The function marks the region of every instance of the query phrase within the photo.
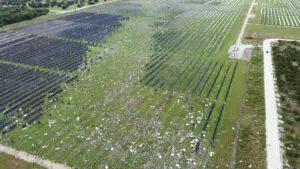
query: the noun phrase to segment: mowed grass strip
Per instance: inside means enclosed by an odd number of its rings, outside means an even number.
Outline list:
[[[0,168],[3,169],[44,169],[44,168],[38,165],[32,163],[28,163],[22,160],[16,158],[10,155],[4,153],[0,153]]]
[[[264,87],[263,58],[263,54],[262,50],[258,48],[254,50],[253,56],[251,62],[247,83],[247,89],[246,96],[239,122],[240,122],[240,130],[238,134],[236,161],[236,169],[242,169],[250,167],[258,169],[264,169],[266,165],[265,139],[265,123],[264,125],[265,117],[264,94]]]

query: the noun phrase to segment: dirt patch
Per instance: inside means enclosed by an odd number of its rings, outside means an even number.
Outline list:
[[[65,165],[53,162],[53,161],[43,159],[39,157],[28,153],[23,151],[19,151],[11,147],[10,147],[0,144],[0,153],[5,153],[14,156],[15,158],[23,160],[30,163],[34,163],[40,166],[51,169],[71,169],[71,168]]]
[[[233,59],[239,59],[249,61],[251,60],[251,58],[254,47],[253,45],[235,45],[231,46],[228,53],[229,53],[229,57]]]

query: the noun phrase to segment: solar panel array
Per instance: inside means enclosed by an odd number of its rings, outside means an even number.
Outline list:
[[[80,68],[84,58],[88,49],[87,45],[80,43],[58,39],[24,33],[2,31],[0,34],[0,111],[0,133],[5,134],[18,126],[22,126],[23,128],[36,121],[43,115],[42,111],[42,107],[47,100],[52,101],[56,99],[57,94],[63,91],[60,84],[67,82],[67,83],[77,78],[77,76],[66,75],[68,74],[65,72],[72,72],[77,70]],[[37,66],[44,69],[45,71],[35,69],[31,66]]]
[[[3,134],[5,134],[12,129],[16,127],[18,119],[22,118],[25,121],[21,121],[22,127],[25,127],[33,122],[42,116],[42,106],[44,103],[46,98],[51,99],[55,98],[56,95],[62,91],[60,84],[64,82],[68,82],[74,79],[75,77],[68,76],[64,74],[60,75],[56,73],[43,72],[38,70],[29,69],[21,67],[8,64],[0,64],[0,78],[1,82],[0,87],[0,129]]]
[[[16,32],[10,32],[0,31],[0,72],[1,76],[0,93],[0,124],[0,131],[4,134],[18,126],[25,127],[38,119],[42,116],[42,107],[46,98],[52,99],[63,90],[59,87],[62,83],[70,81],[76,78],[76,76],[69,76],[65,73],[76,71],[80,69],[85,57],[88,47],[81,41],[86,41],[98,44],[104,42],[105,37],[111,34],[122,25],[121,21],[128,19],[127,17],[118,16],[107,14],[100,14],[83,12],[53,20],[45,21],[36,24],[15,29]],[[46,37],[48,35],[53,35],[65,38],[72,39],[72,40],[66,40],[59,38]],[[32,66],[44,68],[45,72],[32,69]],[[74,42],[73,40],[79,40],[82,42]],[[57,72],[57,69],[61,74],[50,72]],[[21,118],[24,120],[19,120]]]
[[[1,59],[17,63],[20,63],[35,66],[39,66],[48,68],[53,69],[58,69],[64,71],[74,71],[79,69],[81,65],[83,59],[87,50],[87,46],[79,43],[57,39],[34,35],[11,33],[5,35],[8,39],[0,44],[0,59]]]
[[[99,14],[83,12],[64,17],[55,20],[51,20],[28,26],[22,28],[18,28],[18,30],[32,32],[37,34],[50,35],[54,35],[71,39],[87,41],[94,43],[103,43],[106,36],[110,35],[117,29],[122,26],[121,21],[128,19],[127,17],[118,16],[107,14]]]

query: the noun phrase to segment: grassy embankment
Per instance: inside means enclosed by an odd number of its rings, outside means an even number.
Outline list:
[[[265,118],[264,95],[263,57],[261,49],[256,48],[254,51],[249,68],[245,98],[242,109],[242,112],[239,119],[240,129],[238,136],[236,160],[236,168],[239,169],[247,168],[250,166],[257,169],[261,169],[265,168],[266,159],[265,146]]]
[[[43,167],[37,165],[32,163],[28,163],[22,160],[17,159],[10,155],[4,153],[0,153],[0,169],[43,169]]]

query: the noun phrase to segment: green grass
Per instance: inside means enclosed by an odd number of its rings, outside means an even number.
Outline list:
[[[263,57],[261,49],[255,48],[254,52],[252,57],[247,80],[247,85],[245,97],[245,100],[242,104],[242,111],[239,118],[240,132],[239,130],[237,141],[236,166],[237,169],[241,169],[248,168],[251,164],[252,168],[261,169],[265,168],[266,164],[265,141],[265,127],[264,120],[265,122],[264,91],[264,85],[263,81],[264,76],[263,71]]]
[[[82,120],[86,119],[87,121],[83,125],[86,127],[91,125],[98,126],[104,122],[92,120],[89,116],[101,117],[101,112],[96,112],[95,116],[89,107],[77,107],[76,105],[95,105],[95,109],[102,112],[105,108],[104,104],[109,104],[108,109],[112,109],[115,111],[121,111],[122,106],[127,106],[127,99],[135,99],[136,93],[146,89],[137,85],[132,88],[131,86],[133,82],[127,83],[128,77],[132,76],[132,82],[140,74],[136,69],[140,70],[148,53],[146,53],[148,43],[143,43],[146,39],[146,37],[151,35],[151,32],[143,32],[142,30],[138,36],[135,31],[137,29],[142,29],[143,22],[146,28],[148,24],[147,18],[137,18],[136,20],[132,20],[129,22],[108,40],[105,42],[107,43],[100,48],[94,48],[90,54],[91,57],[95,57],[95,54],[107,56],[109,58],[105,62],[95,61],[93,67],[89,68],[89,72],[81,73],[80,76],[81,81],[73,87],[69,85],[64,94],[65,95],[60,97],[60,101],[56,104],[57,108],[55,109],[49,109],[53,117],[44,117],[41,125],[34,125],[29,130],[17,132],[6,139],[11,140],[15,140],[15,138],[26,135],[27,131],[29,135],[33,137],[33,140],[41,140],[33,143],[41,147],[52,139],[50,139],[42,134],[47,131],[47,132],[51,138],[51,133],[55,134],[61,128],[67,127],[69,125],[61,121],[61,117],[77,118],[73,111],[80,110],[79,114]],[[51,150],[50,147],[46,150],[39,150],[41,155],[45,155],[51,159],[56,160],[59,155],[66,157],[61,159],[67,159],[67,156],[71,156],[71,150],[65,151],[69,154],[64,154],[65,152],[55,155],[54,156],[55,151]],[[78,146],[82,145],[82,140],[73,139],[75,133],[73,128],[69,138],[67,132],[64,138],[60,137],[58,140],[63,139],[66,143],[71,142],[71,144],[69,145]],[[31,141],[19,140],[25,144],[14,145],[20,149],[25,149],[29,151],[35,151],[34,147],[28,146]],[[112,130],[115,130],[113,138],[116,140],[121,140],[122,136],[118,135],[119,126],[112,126]],[[47,121],[50,119],[55,119],[59,122],[52,128],[48,129]],[[67,162],[73,165],[77,165],[84,166],[82,159],[78,165],[76,158]],[[115,44],[121,36],[129,39],[125,42],[116,45]],[[122,125],[129,127],[128,130],[132,127],[130,121],[125,121]],[[66,103],[70,102],[69,97],[72,97],[72,105],[66,109]],[[117,165],[111,159],[110,165]],[[55,145],[57,141],[56,139],[50,144]],[[124,85],[130,85],[130,88],[126,89]],[[135,34],[135,38],[130,38],[134,32]],[[97,162],[93,161],[92,165],[97,164]],[[107,127],[113,125],[107,123]],[[123,113],[124,116],[131,115]],[[96,161],[103,160],[105,159],[97,159]],[[110,50],[113,46],[115,50]],[[105,49],[110,49],[107,53]],[[87,132],[92,132],[92,130],[87,130]],[[34,131],[35,135],[30,134]],[[36,139],[36,137],[41,137],[40,139]],[[138,23],[140,27],[136,27]],[[114,103],[110,102],[114,99]],[[101,143],[97,146],[102,146]],[[52,107],[55,105],[48,105]]]
[[[236,124],[237,123],[239,114],[241,110],[241,100],[243,100],[243,96],[242,94],[245,89],[245,85],[248,63],[246,62],[239,62],[239,64],[234,81],[232,86],[232,90],[226,105],[221,122],[220,127],[221,130],[217,140],[216,139],[216,144],[214,150],[216,151],[209,166],[211,168],[229,168],[231,161],[231,154],[234,148],[233,144],[234,140]]]
[[[4,153],[0,153],[0,169],[43,169],[43,167],[37,165],[32,163],[28,163],[22,160],[17,159],[10,155]]]
[[[199,97],[195,94],[186,100],[187,91],[191,90],[191,84],[185,92],[182,84],[174,93],[165,86],[157,91],[152,87],[139,82],[145,75],[144,65],[150,61],[149,56],[154,52],[149,48],[156,43],[151,36],[159,30],[168,30],[167,27],[156,28],[151,26],[154,22],[163,20],[169,23],[173,22],[172,18],[178,14],[172,10],[150,12],[149,16],[133,16],[116,32],[112,36],[108,37],[102,46],[92,47],[88,54],[89,66],[85,71],[77,73],[79,77],[79,82],[64,86],[65,91],[60,96],[56,103],[44,105],[45,113],[40,124],[31,125],[25,130],[15,130],[5,137],[0,140],[18,149],[28,151],[58,162],[66,163],[71,166],[100,168],[107,164],[111,168],[138,168],[145,166],[152,168],[159,166],[173,166],[177,163],[183,166],[187,166],[187,158],[193,158],[197,163],[197,167],[202,166],[206,159],[200,154],[194,154],[191,144],[193,138],[186,138],[188,132],[198,136],[211,104],[216,101],[216,107],[212,114],[207,131],[208,138],[203,141],[205,147],[216,154],[209,160],[208,166],[223,168],[230,164],[230,156],[233,149],[234,131],[240,110],[240,102],[243,98],[248,63],[240,60],[220,124],[217,136],[216,145],[210,149],[210,139],[216,123],[232,73],[235,61],[229,59],[227,54],[229,46],[234,43],[238,34],[249,5],[247,0],[247,6],[233,14],[238,17],[230,29],[221,36],[225,39],[207,51],[204,51],[210,41],[216,34],[211,30],[203,33],[199,26],[194,20],[190,18],[191,29],[183,29],[187,25],[184,21],[177,23],[182,29],[175,29],[180,33],[193,33],[192,36],[186,36],[182,39],[187,41],[183,45],[171,51],[171,41],[163,48],[169,53],[175,54],[166,65],[176,65],[184,58],[190,55],[189,62],[201,56],[214,57],[213,61],[220,60],[216,68],[203,91],[203,95]],[[218,101],[214,99],[228,64],[232,64]],[[49,15],[35,20],[8,26],[5,29],[31,24],[38,21],[58,17],[53,15]],[[225,65],[217,80],[209,98],[205,96],[217,75],[217,71],[224,60]],[[199,116],[203,116],[202,120],[193,131],[190,121],[194,121]],[[190,78],[198,72],[194,69],[189,71],[185,75]],[[225,22],[219,18],[218,26]],[[56,122],[50,127],[48,126],[51,120]],[[129,152],[132,148],[136,149],[137,153]],[[172,70],[180,69],[184,67],[180,65]],[[105,60],[99,60],[97,56],[102,56]],[[171,75],[170,71],[163,75],[159,72],[163,76]],[[181,84],[189,83],[186,78]],[[202,103],[207,98],[207,105]],[[186,64],[191,70],[192,61],[191,65]],[[205,36],[209,41],[203,40]],[[204,41],[199,43],[196,39]],[[193,80],[192,85],[197,81]],[[201,65],[197,64],[196,68]],[[175,78],[176,74],[171,78]],[[170,85],[169,81],[166,85]]]
[[[236,124],[238,120],[239,114],[241,110],[241,100],[243,100],[243,93],[245,89],[246,75],[247,74],[248,62],[239,61],[239,64],[232,87],[232,90],[228,101],[225,108],[225,111],[222,118],[220,127],[222,132],[216,142],[217,142],[215,149],[216,151],[209,165],[210,168],[227,168],[230,166],[232,158],[231,159],[231,154],[234,149],[233,143],[236,132],[232,128],[236,128]],[[247,14],[251,1],[247,1],[246,5],[241,12],[240,15],[234,24],[226,39],[221,47],[219,53],[216,55],[225,59],[229,59],[228,52],[229,47],[234,44],[237,38],[244,20]]]
[[[263,40],[271,38],[275,38],[294,39],[300,39],[300,35],[299,30],[300,32],[300,27],[286,27],[278,25],[267,25],[261,24],[263,17],[261,13],[262,5],[265,0],[257,0],[257,5],[255,5],[252,12],[255,16],[255,18],[251,19],[250,20],[247,26],[245,31],[244,36],[248,35],[252,35],[254,36],[254,40],[247,40],[243,39],[243,43],[250,44],[258,45],[262,45]]]
[[[264,39],[275,38],[292,39],[296,39],[294,40],[300,39],[300,32],[299,34],[300,28],[291,28],[276,26],[270,26],[258,24],[250,24],[252,23],[248,24],[245,33],[245,35],[254,35],[254,40],[243,40],[243,43],[250,44],[261,45]]]

